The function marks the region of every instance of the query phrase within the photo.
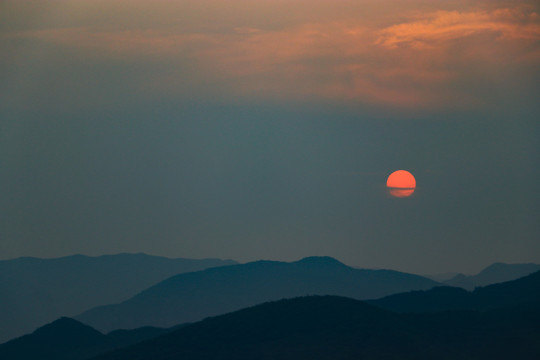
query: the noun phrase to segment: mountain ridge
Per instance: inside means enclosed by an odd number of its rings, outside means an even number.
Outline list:
[[[262,302],[306,295],[337,295],[363,299],[416,289],[426,289],[440,284],[420,276],[389,270],[377,270],[355,269],[329,257],[309,257],[291,263],[263,260],[242,264],[216,267],[200,271],[175,275],[148,288],[122,303],[94,308],[75,317],[75,318],[96,328],[101,331],[109,331],[118,328],[134,328],[146,325],[167,327],[180,323],[197,321],[209,316],[213,316],[251,306]]]
[[[130,330],[120,330],[104,334],[87,325],[69,317],[62,317],[37,329],[31,333],[14,339],[0,345],[0,358],[14,360],[32,360],[36,359],[47,360],[82,360],[103,353],[135,344],[164,334],[175,329],[145,328]]]
[[[92,360],[162,360],[179,358],[193,360],[218,358],[223,359],[334,359],[380,359],[384,358],[417,359],[448,359],[467,358],[479,360],[501,358],[536,359],[540,354],[540,338],[539,311],[530,318],[502,309],[488,313],[474,312],[445,312],[426,315],[409,315],[399,314],[375,307],[361,301],[337,296],[307,296],[264,303],[230,313],[206,319],[145,342],[99,356]]]
[[[0,261],[0,325],[0,342],[22,335],[61,316],[72,316],[95,306],[119,302],[129,298],[144,289],[164,279],[182,272],[200,270],[210,267],[235,263],[231,260],[167,258],[148,255],[141,253],[134,254],[122,253],[92,257],[78,254],[65,257],[46,259],[27,257]]]
[[[467,358],[479,360],[501,358],[537,359],[540,352],[540,271],[523,278],[489,286],[484,290],[476,290],[490,306],[484,306],[482,310],[460,309],[415,313],[398,313],[373,303],[339,296],[306,296],[267,302],[221,315],[210,317],[196,323],[180,325],[166,329],[147,327],[130,330],[117,330],[104,334],[74,319],[61,318],[38,329],[33,333],[0,345],[0,357],[15,360],[82,360],[95,355],[94,360],[161,360],[177,358],[192,360],[215,358],[241,360],[246,359],[296,359],[300,358],[329,359],[373,359],[390,358],[411,359],[446,359]],[[448,303],[454,301],[452,295],[456,292],[467,295],[475,293],[460,288],[438,287],[413,293],[437,293],[443,297],[449,295]],[[509,298],[500,300],[501,294],[511,294]],[[393,296],[408,296],[410,292]]]
[[[369,303],[391,311],[400,312],[431,312],[455,310],[467,310],[486,311],[494,308],[507,307],[529,306],[535,303],[540,303],[540,271],[518,279],[476,288],[473,292],[457,287],[436,287],[428,290],[403,293],[366,301]]]
[[[445,283],[446,285],[460,287],[468,290],[472,290],[476,287],[489,285],[517,279],[540,270],[540,265],[532,263],[524,263],[512,264],[497,262],[488,266],[475,275],[471,275],[457,274],[452,277],[441,282]]]

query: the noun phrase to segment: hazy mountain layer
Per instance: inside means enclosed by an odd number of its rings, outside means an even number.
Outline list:
[[[200,270],[215,266],[234,264],[229,260],[207,259],[198,260],[188,259],[172,259],[142,254],[119,254],[95,257],[78,255],[52,259],[24,258],[0,261],[0,343],[29,332],[46,323],[63,316],[72,316],[95,306],[119,302],[127,299],[148,287],[173,275],[184,272]]]
[[[477,274],[468,276],[462,274],[458,274],[447,280],[443,281],[446,285],[461,287],[468,290],[472,290],[476,287],[480,286],[484,286],[497,283],[514,280],[530,274],[540,270],[540,265],[531,263],[523,264],[514,264],[494,263]]]
[[[190,325],[149,341],[97,357],[98,360],[233,359],[368,359],[522,359],[538,359],[540,355],[540,317],[538,309],[525,314],[506,310],[486,312],[448,312],[426,315],[401,315],[383,310],[353,299],[329,296],[312,296],[273,302],[212,318]]]
[[[167,327],[180,323],[197,321],[207,317],[225,313],[268,301],[307,295],[337,295],[360,299],[368,299],[416,289],[428,289],[440,284],[429,279],[414,275],[388,270],[371,270],[353,269],[329,257],[313,257],[290,263],[271,261],[260,261],[238,265],[219,267],[197,272],[176,275],[144,291],[123,303],[95,308],[76,317],[80,321],[90,325],[101,331],[108,331],[120,328],[135,328],[147,325]]]
[[[453,310],[486,310],[503,307],[515,307],[528,308],[540,303],[540,271],[519,279],[477,288],[471,292],[460,288],[450,287],[438,287],[425,291],[414,291],[407,293],[397,294],[367,302],[389,310],[399,312],[429,312]]]
[[[468,301],[488,311],[456,310],[438,312],[398,314],[357,300],[333,296],[309,296],[263,304],[194,323],[167,329],[146,327],[133,330],[118,330],[105,335],[75,320],[62,318],[37,330],[33,333],[0,345],[0,358],[14,360],[47,359],[66,360],[80,360],[102,353],[95,360],[229,359],[417,359],[536,359],[540,357],[540,329],[539,272],[524,278],[479,289],[472,293],[457,288],[441,287],[428,291],[407,293],[384,298],[398,300],[410,305],[417,301],[416,308],[423,308],[430,302],[439,302],[446,297],[445,304]],[[410,296],[411,294],[437,295],[426,298]],[[455,294],[464,294],[464,300],[456,300]]]

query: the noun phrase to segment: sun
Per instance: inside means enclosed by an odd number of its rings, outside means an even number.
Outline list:
[[[405,170],[397,170],[392,173],[388,178],[386,184],[390,194],[395,197],[406,197],[410,196],[414,193],[416,186],[416,180],[414,176],[409,172]]]

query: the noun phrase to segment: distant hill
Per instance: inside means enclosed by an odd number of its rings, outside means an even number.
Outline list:
[[[516,264],[494,263],[477,274],[475,275],[469,275],[457,274],[450,278],[443,281],[446,285],[460,287],[468,290],[472,290],[476,287],[483,286],[513,280],[530,274],[540,270],[540,265],[531,263],[521,264]]]
[[[459,275],[459,273],[455,272],[449,272],[447,273],[441,273],[437,274],[423,275],[424,276],[438,282],[443,282],[448,280],[456,276],[457,275]]]
[[[326,257],[310,257],[291,263],[272,261],[260,261],[244,264],[220,267],[174,276],[142,292],[128,300],[119,304],[94,308],[76,317],[80,321],[90,325],[101,331],[108,331],[120,328],[130,329],[147,325],[166,327],[181,323],[198,321],[206,317],[225,313],[268,301],[307,295],[337,295],[360,299],[367,299],[415,289],[428,289],[440,284],[429,279],[414,275],[388,270],[364,270],[351,268],[332,258]]]
[[[148,360],[182,359],[191,360],[214,359],[278,359],[282,360],[313,359],[404,359],[513,359],[530,360],[540,358],[540,317],[536,311],[525,316],[502,310],[488,313],[468,312],[449,312],[427,315],[401,315],[386,311],[352,299],[330,296],[310,296],[268,303],[191,324],[160,337],[97,357],[95,360]]]
[[[105,335],[92,328],[73,319],[64,317],[37,329],[32,333],[0,345],[0,359],[13,360],[82,360],[92,356],[153,338],[171,331],[170,329],[148,328],[118,331]]]
[[[472,293],[459,288],[439,287],[429,291],[415,292],[387,297],[410,304],[418,300],[420,305],[446,298],[446,304],[452,304],[454,294],[464,295],[463,299],[485,310],[448,310],[444,311],[400,314],[358,300],[334,296],[309,296],[266,303],[196,322],[165,329],[148,327],[131,330],[118,330],[105,335],[73,319],[62,318],[37,330],[33,333],[0,345],[0,358],[14,360],[84,360],[90,358],[94,360],[161,360],[184,359],[188,360],[219,359],[232,360],[265,359],[365,359],[471,359],[478,360],[506,359],[535,360],[540,358],[540,272],[520,279],[479,289]],[[412,294],[436,294],[427,298],[406,298]]]
[[[120,254],[95,257],[77,255],[52,259],[24,258],[0,261],[0,343],[29,332],[46,323],[63,316],[72,316],[95,306],[119,302],[127,299],[144,289],[175,274],[205,269],[210,267],[234,264],[232,260],[206,259],[199,260],[187,259],[172,259],[142,254]]]
[[[472,292],[457,287],[438,287],[425,291],[414,291],[406,293],[391,295],[380,299],[368,301],[369,303],[391,311],[402,312],[431,312],[453,310],[486,310],[504,307],[519,307],[526,308],[540,303],[540,271],[519,279],[483,287],[478,287]]]

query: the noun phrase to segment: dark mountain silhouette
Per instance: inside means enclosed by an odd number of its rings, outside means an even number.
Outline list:
[[[29,332],[46,323],[63,316],[72,316],[95,306],[119,302],[127,299],[148,287],[173,275],[184,272],[200,270],[215,266],[234,264],[229,260],[207,259],[198,260],[188,259],[172,259],[142,254],[119,254],[95,257],[78,255],[52,259],[24,258],[0,261],[0,343]]]
[[[88,326],[70,318],[63,317],[38,329],[32,333],[0,345],[0,358],[12,360],[81,360],[102,353],[130,345],[162,335],[173,330],[148,327],[139,329],[116,331],[105,335]]]
[[[268,303],[191,324],[160,337],[97,357],[95,360],[236,359],[368,359],[502,359],[507,358],[538,359],[540,355],[540,317],[538,311],[526,314],[500,310],[487,313],[473,312],[448,312],[425,315],[401,315],[383,310],[353,299],[331,296],[310,296]]]
[[[518,307],[527,308],[540,303],[540,271],[519,279],[483,287],[478,287],[472,292],[459,288],[451,287],[438,287],[425,291],[414,291],[406,293],[391,295],[380,299],[367,301],[369,303],[395,312],[428,312],[452,310],[486,310],[504,307]]]
[[[114,344],[118,348],[123,347],[150,339],[169,332],[175,329],[185,326],[185,324],[181,324],[173,327],[167,328],[160,328],[148,326],[143,327],[135,329],[127,330],[123,329],[115,330],[111,332],[106,335]]]
[[[148,325],[163,327],[168,327],[180,323],[197,321],[207,317],[225,313],[268,301],[307,295],[337,295],[360,299],[367,299],[415,289],[428,289],[439,284],[429,279],[414,275],[387,270],[364,270],[351,268],[329,257],[313,257],[290,263],[271,261],[259,261],[245,264],[219,267],[197,272],[176,275],[144,291],[123,303],[95,308],[76,317],[80,321],[90,325],[101,331],[108,331],[120,328],[135,328]]]
[[[477,274],[475,275],[468,275],[458,274],[449,279],[443,281],[446,285],[464,288],[468,290],[472,290],[476,287],[514,280],[530,274],[540,270],[540,265],[531,263],[521,264],[516,264],[494,263]]]
[[[91,355],[96,355],[107,350],[111,350],[115,348],[106,336],[92,328],[79,322],[69,318],[62,318],[38,329],[33,333],[10,341],[4,344],[0,345],[0,358],[5,359],[82,359]]]
[[[198,322],[165,329],[147,327],[133,330],[118,330],[105,335],[72,319],[62,318],[37,330],[33,333],[0,345],[0,358],[19,360],[33,359],[82,360],[96,355],[93,360],[229,359],[406,359],[540,359],[540,331],[539,272],[520,279],[479,289],[472,293],[458,288],[441,287],[413,294],[425,294],[432,293],[441,298],[458,294],[467,294],[463,303],[470,301],[467,296],[474,296],[473,301],[489,311],[463,310],[399,314],[358,300],[334,296],[309,296],[266,303]],[[398,298],[412,293],[385,298]]]

